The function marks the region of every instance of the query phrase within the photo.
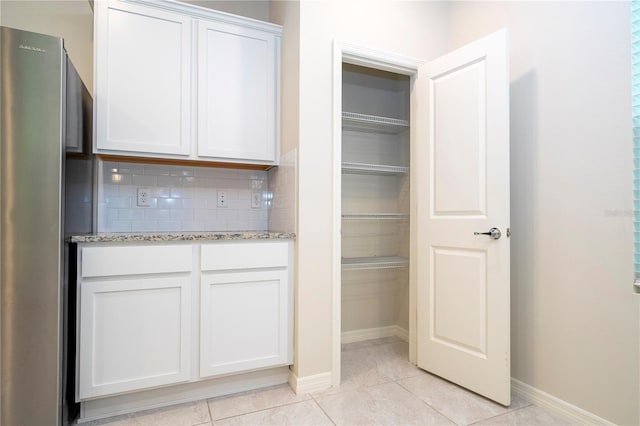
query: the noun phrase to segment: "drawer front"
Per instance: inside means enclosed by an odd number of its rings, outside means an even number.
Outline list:
[[[239,242],[237,243],[219,243],[202,245],[201,254],[201,270],[205,271],[210,270],[225,270],[257,268],[287,267],[288,263],[288,256],[289,242]]]
[[[100,246],[96,247],[90,246],[81,248],[81,277],[96,277],[128,275],[185,272],[190,272],[192,268],[192,245],[143,245],[141,246]]]

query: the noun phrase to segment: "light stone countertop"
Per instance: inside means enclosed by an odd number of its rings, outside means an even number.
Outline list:
[[[105,243],[114,242],[118,243],[135,242],[156,242],[179,241],[224,241],[247,240],[272,240],[295,239],[295,233],[287,232],[247,231],[238,231],[236,232],[186,232],[164,233],[112,233],[85,235],[71,236],[68,240],[73,243]]]

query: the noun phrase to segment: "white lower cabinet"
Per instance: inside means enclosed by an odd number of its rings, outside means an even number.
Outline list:
[[[207,377],[257,369],[269,366],[287,365],[292,363],[292,286],[289,267],[291,251],[289,242],[240,242],[202,244],[200,266],[201,270],[200,337],[200,377]]]
[[[288,343],[290,339],[288,303],[290,291],[286,270],[271,271],[206,274],[201,277],[200,348],[200,377],[206,377],[277,365],[285,365],[290,363]]]
[[[77,400],[82,401],[179,384],[291,364],[293,351],[293,306],[291,258],[292,241],[260,241],[256,242],[224,242],[200,244],[190,242],[170,244],[130,243],[97,244],[83,243],[78,246],[77,353]]]
[[[191,315],[191,278],[182,276],[164,278],[101,280],[81,284],[80,301],[79,396],[83,399],[187,381],[190,377]]]

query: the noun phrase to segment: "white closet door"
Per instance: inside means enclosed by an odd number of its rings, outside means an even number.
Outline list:
[[[277,109],[276,88],[276,45],[274,35],[266,32],[215,22],[200,20],[199,25],[198,86],[198,157],[212,157],[235,160],[254,160],[260,162],[274,162],[276,158],[276,113]]]
[[[507,47],[507,32],[503,30],[466,46],[428,64],[420,71],[419,80],[428,81],[429,108],[428,115],[418,119],[428,120],[428,139],[423,141],[429,149],[415,164],[428,164],[428,172],[420,174],[427,180],[419,182],[421,203],[427,210],[419,214],[418,285],[417,360],[420,367],[505,405],[510,403],[510,243],[507,232],[509,225],[509,83]],[[498,240],[475,232],[487,232],[492,228],[498,228],[502,235]]]

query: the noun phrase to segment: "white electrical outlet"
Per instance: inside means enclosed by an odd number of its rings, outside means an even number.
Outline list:
[[[218,191],[217,194],[217,207],[221,207],[223,208],[227,207],[227,203],[228,203],[227,199],[227,195],[226,191]]]
[[[251,207],[254,208],[260,208],[261,206],[261,201],[262,197],[260,192],[253,192],[252,194],[251,203]]]
[[[138,188],[137,191],[137,206],[142,207],[150,207],[151,203],[150,190],[146,188]]]

